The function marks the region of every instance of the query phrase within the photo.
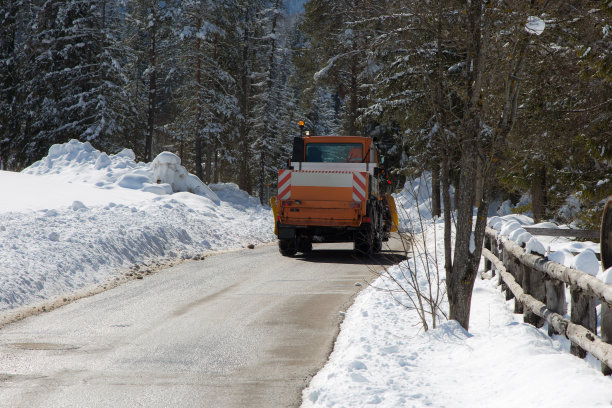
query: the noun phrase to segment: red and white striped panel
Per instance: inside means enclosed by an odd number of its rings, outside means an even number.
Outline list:
[[[354,202],[360,202],[365,201],[366,197],[366,189],[367,189],[366,185],[367,177],[368,173],[364,172],[354,172],[353,175],[353,192],[352,196]]]
[[[292,174],[291,170],[286,170],[280,169],[278,172],[278,200],[288,200],[291,196],[291,174]]]

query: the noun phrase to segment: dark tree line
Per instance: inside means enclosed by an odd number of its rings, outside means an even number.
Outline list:
[[[262,199],[271,192],[268,186],[275,180],[275,170],[286,155],[285,149],[294,127],[288,123],[298,116],[294,111],[297,94],[288,79],[292,75],[291,46],[296,39],[294,17],[286,15],[281,0],[0,0],[0,154],[5,168],[19,170],[44,156],[51,145],[74,139],[91,142],[96,147],[112,153],[124,147],[132,148],[140,160],[150,161],[160,151],[169,150],[178,154],[186,166],[206,182],[233,181],[249,192],[258,192]]]

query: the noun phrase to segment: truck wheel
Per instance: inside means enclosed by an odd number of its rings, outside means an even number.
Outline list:
[[[297,244],[297,251],[306,254],[312,251],[312,243],[309,239],[305,238],[301,238],[303,239],[298,239]]]
[[[373,252],[375,253],[379,253],[382,249],[383,235],[382,231],[380,231],[376,233],[375,232],[375,236],[373,244]]]
[[[284,256],[292,257],[297,253],[296,240],[294,239],[280,239],[279,242],[279,249],[280,253]]]
[[[370,226],[368,229],[357,232],[355,239],[355,243],[354,247],[357,252],[368,255],[372,254],[374,247],[373,238],[374,234],[372,229]]]

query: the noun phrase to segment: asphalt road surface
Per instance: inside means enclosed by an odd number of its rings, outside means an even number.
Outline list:
[[[374,278],[372,269],[401,260],[398,239],[391,239],[392,249],[373,259],[356,257],[350,244],[319,244],[309,257],[284,258],[279,254],[276,245],[267,245],[253,249],[215,255],[201,261],[188,262],[37,316],[31,317],[0,329],[0,407],[252,407],[298,407],[301,402],[301,392],[315,373],[324,365],[331,350],[342,318],[340,311],[346,310],[357,291]]]

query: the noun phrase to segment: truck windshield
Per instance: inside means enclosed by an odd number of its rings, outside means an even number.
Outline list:
[[[306,162],[321,162],[344,163],[361,163],[363,160],[363,145],[358,143],[308,143],[306,146]]]

